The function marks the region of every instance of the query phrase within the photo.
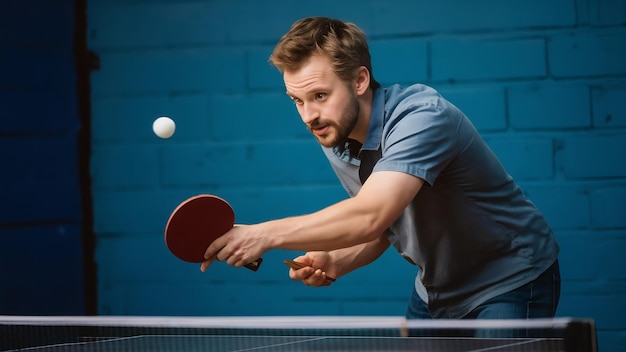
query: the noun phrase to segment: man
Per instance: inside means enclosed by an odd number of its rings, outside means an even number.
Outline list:
[[[369,50],[365,35],[356,25],[326,18],[313,17],[297,21],[274,48],[270,61],[282,73],[287,93],[294,103],[303,121],[318,141],[350,198],[311,214],[250,225],[238,225],[207,248],[201,270],[205,270],[216,259],[235,266],[245,265],[272,248],[309,251],[295,259],[309,266],[288,272],[291,278],[312,286],[330,285],[325,275],[340,277],[375,260],[391,245],[405,258],[420,268],[406,318],[526,318],[554,316],[560,292],[560,281],[557,257],[559,248],[546,221],[511,178],[464,114],[429,87],[418,84],[406,88],[396,85],[383,89],[373,77]]]

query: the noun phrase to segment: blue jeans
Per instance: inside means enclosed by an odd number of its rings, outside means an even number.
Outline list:
[[[551,318],[555,315],[560,296],[560,289],[561,283],[558,259],[554,264],[535,280],[519,288],[488,300],[477,307],[462,319],[520,319],[543,318]],[[432,319],[426,303],[422,301],[414,289],[406,314],[406,319]]]

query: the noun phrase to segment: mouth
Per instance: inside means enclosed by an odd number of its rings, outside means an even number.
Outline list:
[[[316,125],[311,125],[309,126],[309,130],[314,134],[318,136],[322,136],[327,134],[330,128],[330,125],[328,124],[314,124]]]
[[[311,131],[316,135],[321,136],[327,134],[329,129],[330,129],[330,126],[326,125],[327,126],[320,126],[313,128],[311,128]]]

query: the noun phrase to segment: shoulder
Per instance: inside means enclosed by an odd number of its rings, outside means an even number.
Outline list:
[[[443,127],[451,127],[457,124],[462,114],[437,91],[431,87],[421,84],[417,84],[406,87],[396,85],[385,88],[385,102],[383,124],[385,133],[396,133],[400,131],[404,133],[409,133],[438,126]]]
[[[384,89],[385,91],[385,105],[387,111],[393,111],[397,109],[404,109],[424,107],[427,106],[437,108],[441,108],[443,105],[444,99],[434,88],[421,84],[416,84],[406,87],[398,85],[393,85]]]

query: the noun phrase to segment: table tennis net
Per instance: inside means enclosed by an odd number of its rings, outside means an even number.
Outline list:
[[[289,317],[120,317],[109,316],[89,317],[34,317],[0,316],[0,351],[123,351],[136,352],[153,351],[160,352],[231,351],[522,351],[596,352],[595,326],[592,320],[566,318],[526,320],[449,320],[415,321],[397,317],[337,317],[323,316]]]

